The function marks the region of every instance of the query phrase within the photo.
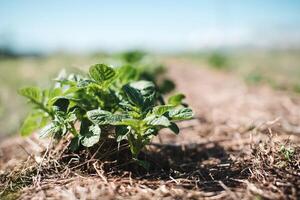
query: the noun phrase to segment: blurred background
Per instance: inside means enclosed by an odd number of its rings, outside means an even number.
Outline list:
[[[200,66],[233,74],[251,84],[267,84],[276,89],[298,94],[300,89],[300,1],[296,0],[242,0],[196,0],[184,1],[165,0],[139,1],[135,0],[127,1],[88,1],[64,0],[40,1],[36,0],[26,1],[8,0],[0,2],[0,135],[15,134],[28,108],[24,99],[18,96],[17,89],[26,85],[32,85],[47,86],[60,70],[64,68],[72,70],[83,69],[94,63],[105,62],[114,63],[121,53],[130,50],[141,50],[153,55],[162,62],[167,58],[186,60]]]

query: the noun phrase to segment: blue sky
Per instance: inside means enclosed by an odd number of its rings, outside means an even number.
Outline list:
[[[174,0],[155,0],[147,1],[141,0],[121,1],[101,1],[53,0],[49,1],[33,0],[29,1],[3,0],[0,4],[0,41],[9,41],[17,47],[23,50],[33,49],[45,51],[66,50],[79,52],[99,49],[108,50],[121,50],[131,48],[141,48],[172,51],[177,50],[195,50],[204,48],[233,46],[287,46],[300,45],[300,1],[294,0],[203,0],[178,1]]]

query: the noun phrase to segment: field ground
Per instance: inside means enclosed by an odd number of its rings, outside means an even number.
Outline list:
[[[181,134],[175,136],[166,131],[162,133],[160,138],[161,144],[155,141],[148,147],[147,154],[157,161],[158,165],[165,166],[160,170],[153,170],[146,174],[137,174],[127,171],[112,172],[103,168],[96,161],[94,165],[95,171],[91,173],[86,173],[79,170],[71,170],[66,166],[62,169],[56,162],[52,170],[41,164],[37,171],[31,171],[30,164],[35,156],[35,160],[42,160],[39,151],[46,145],[33,138],[21,139],[16,137],[1,141],[0,148],[0,169],[2,173],[0,182],[8,188],[1,198],[8,199],[15,199],[18,195],[22,199],[96,199],[96,197],[103,199],[247,199],[300,199],[300,97],[292,92],[274,90],[268,85],[249,85],[232,74],[200,67],[197,64],[176,59],[167,59],[165,62],[168,67],[168,76],[175,80],[178,89],[187,95],[187,102],[196,112],[195,119],[180,124]]]

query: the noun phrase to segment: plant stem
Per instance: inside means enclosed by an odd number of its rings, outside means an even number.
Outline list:
[[[75,128],[74,124],[72,122],[71,126],[71,130],[70,130],[73,135],[76,136],[78,135],[78,132]]]

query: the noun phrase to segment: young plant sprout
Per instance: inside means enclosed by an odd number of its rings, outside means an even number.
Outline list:
[[[130,65],[126,65],[118,68],[113,68],[104,64],[97,64],[90,67],[88,76],[73,74],[68,75],[62,74],[55,79],[55,84],[51,88],[43,90],[36,87],[27,87],[19,90],[19,93],[25,97],[33,104],[34,108],[25,120],[21,128],[21,135],[26,136],[38,129],[40,137],[52,137],[58,140],[71,134],[73,134],[69,149],[75,151],[82,146],[89,148],[102,141],[112,138],[118,143],[124,140],[128,142],[133,159],[136,159],[141,151],[161,129],[168,128],[176,134],[179,134],[179,129],[175,122],[190,119],[194,116],[191,109],[186,107],[182,102],[184,98],[184,94],[176,94],[168,98],[166,102],[163,99],[159,89],[154,82],[143,80],[140,71],[136,68]]]

